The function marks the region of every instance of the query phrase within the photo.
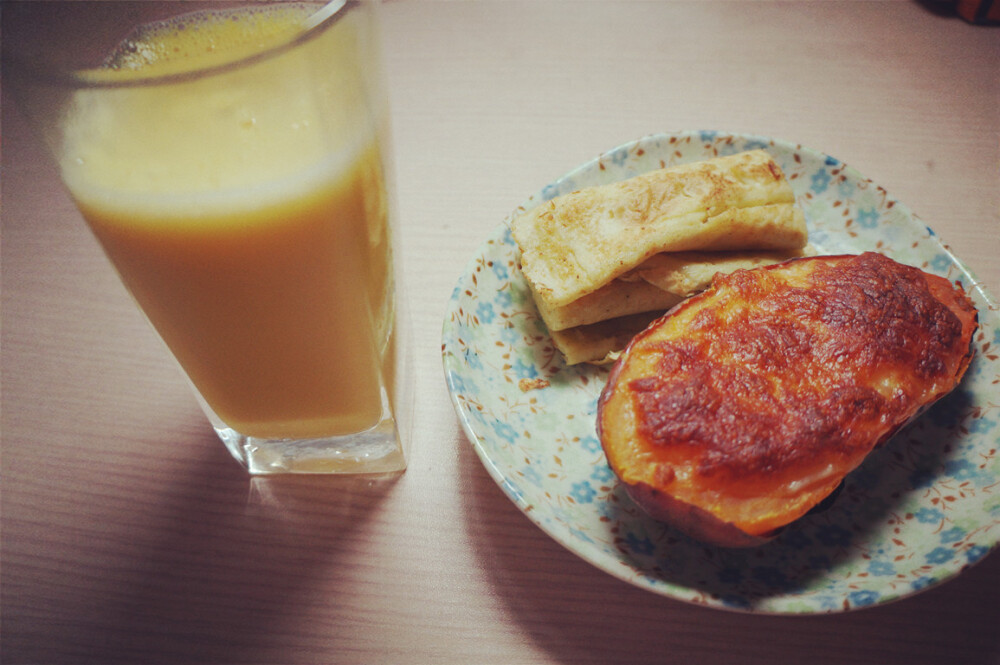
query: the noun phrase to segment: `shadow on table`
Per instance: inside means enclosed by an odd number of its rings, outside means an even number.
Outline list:
[[[591,566],[555,542],[521,514],[489,477],[469,445],[465,445],[459,458],[460,472],[471,480],[465,508],[470,541],[476,544],[482,569],[490,572],[496,597],[502,600],[511,621],[553,658],[564,663],[656,662],[747,663],[798,662],[807,654],[811,663],[931,663],[952,662],[997,664],[1000,653],[1000,637],[996,632],[1000,614],[995,598],[1000,584],[1000,555],[991,556],[952,581],[906,599],[878,607],[831,615],[771,616],[711,609],[670,599],[627,584]]]
[[[283,476],[251,478],[228,454],[210,430],[201,442],[184,442],[191,451],[205,451],[202,459],[186,460],[166,486],[166,493],[151,508],[136,506],[143,522],[134,543],[119,546],[131,555],[119,572],[105,574],[104,598],[92,602],[97,613],[84,626],[53,626],[49,639],[63,644],[58,652],[78,651],[73,663],[221,663],[276,662],[274,654],[301,655],[302,637],[327,630],[334,635],[340,626],[300,626],[301,608],[315,602],[315,580],[337,576],[337,566],[352,566],[367,544],[356,536],[375,515],[399,476]],[[325,596],[323,602],[338,602]]]

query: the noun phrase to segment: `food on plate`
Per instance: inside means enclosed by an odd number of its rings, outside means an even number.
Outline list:
[[[521,378],[518,383],[519,388],[522,392],[526,392],[547,388],[550,384],[549,380],[538,378]]]
[[[620,182],[586,188],[555,198],[517,216],[512,223],[512,234],[521,251],[521,268],[542,318],[551,333],[574,330],[574,334],[552,335],[569,362],[602,362],[621,345],[608,349],[609,340],[622,337],[608,334],[614,326],[592,329],[590,325],[650,312],[662,313],[708,283],[715,272],[782,261],[810,253],[804,217],[780,168],[765,150],[754,150],[734,155],[659,169]],[[578,346],[563,346],[578,341]]]
[[[633,337],[662,315],[664,311],[655,311],[624,316],[592,324],[565,329],[550,331],[550,337],[556,348],[560,350],[566,365],[573,365],[582,363],[603,364],[613,361]]]
[[[705,543],[736,547],[762,544],[826,499],[868,454],[927,407],[957,386],[972,359],[972,339],[977,327],[977,310],[963,291],[946,280],[871,252],[855,256],[815,256],[750,270],[716,275],[710,288],[680,304],[632,339],[614,366],[598,403],[597,431],[610,466],[638,506],[654,518],[669,523]]]

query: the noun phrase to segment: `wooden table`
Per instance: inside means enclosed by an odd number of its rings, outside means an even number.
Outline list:
[[[701,608],[634,588],[583,562],[529,522],[490,479],[463,433],[447,395],[440,359],[441,324],[452,287],[482,240],[528,195],[562,173],[618,144],[655,132],[709,128],[774,136],[832,154],[874,179],[929,223],[993,294],[1000,294],[1000,32],[943,14],[931,3],[899,2],[389,2],[384,8],[384,37],[393,110],[403,272],[409,304],[415,398],[409,471],[395,479],[319,477],[250,478],[230,457],[203,418],[178,371],[134,307],[6,97],[3,106],[2,379],[2,661],[22,663],[979,663],[1000,663],[1000,557],[995,553],[952,581],[895,604],[831,616],[769,617]]]

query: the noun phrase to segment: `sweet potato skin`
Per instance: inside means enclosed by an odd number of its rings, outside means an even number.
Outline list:
[[[977,312],[965,293],[945,280],[871,252],[858,256],[811,257],[717,278],[709,290],[680,304],[633,339],[613,369],[598,403],[597,430],[610,465],[636,504],[654,518],[672,524],[703,542],[730,547],[761,545],[825,499],[868,454],[959,383],[971,359]]]
[[[648,515],[656,520],[667,523],[695,539],[705,543],[730,548],[740,548],[755,547],[765,544],[778,535],[782,529],[778,529],[764,534],[751,534],[703,509],[693,504],[682,501],[642,481],[632,484],[626,484],[625,489],[630,498]]]

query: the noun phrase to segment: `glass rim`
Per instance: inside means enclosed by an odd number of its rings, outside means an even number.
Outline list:
[[[30,62],[14,53],[4,51],[3,58],[6,64],[11,64],[12,74],[19,72],[39,82],[76,89],[101,89],[141,87],[188,82],[226,73],[247,67],[279,55],[309,41],[342,18],[351,9],[362,4],[362,0],[293,0],[285,4],[315,4],[318,8],[305,19],[303,30],[278,43],[230,61],[202,66],[189,70],[164,74],[134,75],[121,79],[109,78],[105,79],[94,76],[94,72],[113,71],[100,66],[85,68],[70,68],[49,63],[41,64]],[[251,7],[262,3],[248,0],[239,7]],[[188,14],[196,14],[196,11],[176,14],[168,20]]]

